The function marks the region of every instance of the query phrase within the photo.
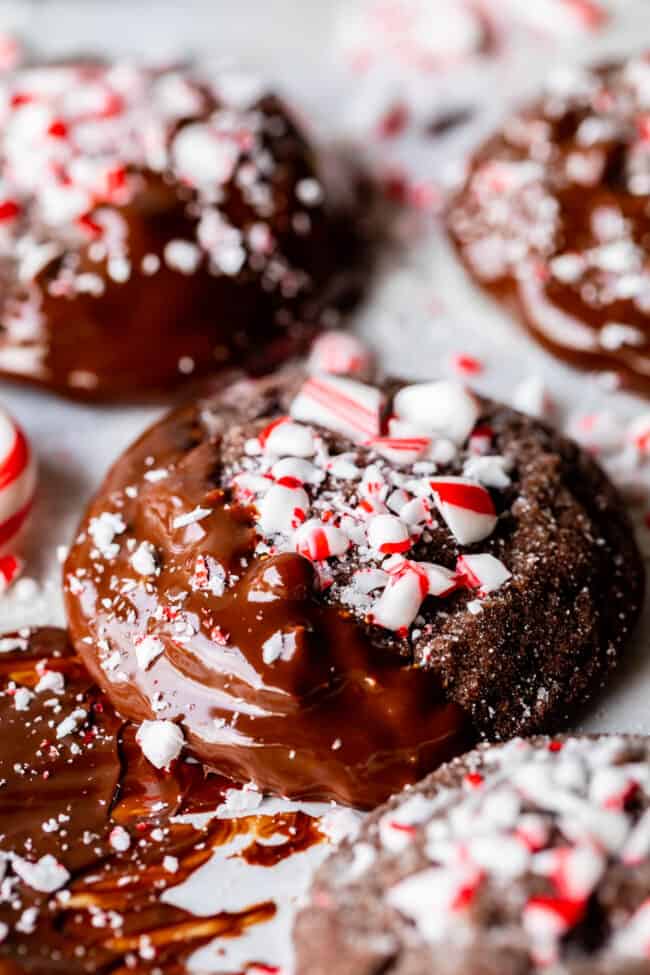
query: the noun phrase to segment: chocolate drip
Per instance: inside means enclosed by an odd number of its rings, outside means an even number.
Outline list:
[[[134,727],[124,724],[89,677],[61,631],[48,629],[6,639],[0,659],[0,720],[4,731],[0,745],[0,845],[7,870],[0,894],[0,924],[7,925],[0,948],[0,970],[10,975],[131,971],[182,975],[189,954],[216,937],[238,937],[251,926],[271,920],[277,910],[274,901],[263,901],[244,910],[198,917],[161,899],[166,889],[182,883],[211,858],[216,848],[249,837],[236,854],[252,865],[270,866],[323,840],[315,819],[302,812],[211,820],[202,828],[169,820],[173,814],[216,809],[228,783],[205,772],[199,764],[182,761],[163,774],[144,760],[134,740]],[[12,853],[33,864],[46,854],[54,857],[71,875],[59,893],[40,892],[18,878]],[[66,684],[55,693],[37,690],[24,709],[18,689],[36,688],[44,673],[63,673]],[[56,739],[56,724],[83,707],[88,715],[70,735]],[[121,829],[121,846],[115,842],[115,828]]]

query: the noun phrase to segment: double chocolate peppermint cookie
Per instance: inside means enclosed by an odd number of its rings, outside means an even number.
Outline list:
[[[503,746],[484,746],[442,768],[414,788],[396,797],[366,820],[357,839],[347,842],[319,869],[308,902],[296,922],[297,975],[466,975],[529,975],[549,971],[573,975],[644,975],[650,954],[650,746],[647,738],[620,737],[514,740]]]
[[[616,372],[625,383],[650,394],[650,279],[649,268],[650,120],[647,95],[650,85],[650,63],[644,56],[596,69],[575,68],[554,74],[540,99],[511,119],[480,148],[471,162],[466,183],[451,206],[448,228],[472,277],[516,314],[542,342],[558,355],[582,367]]]
[[[545,425],[448,382],[368,384],[349,377],[291,369],[261,381],[244,380],[164,417],[118,460],[89,508],[65,566],[65,596],[72,640],[120,713],[143,723],[140,740],[155,762],[164,767],[187,746],[195,756],[234,777],[291,797],[331,798],[373,807],[405,783],[413,782],[480,736],[503,737],[562,725],[606,677],[638,615],[644,579],[639,554],[617,493],[591,458]]]
[[[0,250],[3,284],[0,311],[0,373],[82,397],[133,397],[147,390],[162,390],[232,363],[269,370],[303,345],[317,327],[359,288],[358,276],[351,271],[356,251],[350,181],[318,157],[284,103],[256,81],[236,73],[212,75],[198,69],[155,69],[130,65],[81,63],[27,68],[0,80]]]

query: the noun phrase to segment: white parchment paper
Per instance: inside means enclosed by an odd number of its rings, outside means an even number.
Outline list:
[[[474,384],[498,398],[510,399],[520,382],[538,376],[556,405],[555,420],[573,430],[584,414],[598,414],[624,434],[629,419],[650,413],[650,403],[607,389],[607,384],[557,363],[471,286],[455,262],[435,221],[442,186],[457,177],[465,150],[502,115],[510,101],[535,88],[549,69],[565,60],[582,60],[650,45],[650,9],[646,0],[620,0],[609,5],[612,21],[597,33],[567,17],[561,0],[484,0],[482,4],[500,37],[496,56],[461,57],[458,63],[422,74],[385,55],[380,66],[359,74],[350,51],[359,40],[359,4],[320,0],[253,0],[171,3],[55,0],[48,2],[0,3],[0,30],[16,30],[34,51],[53,56],[89,51],[157,60],[188,55],[230,59],[262,70],[296,100],[321,136],[346,138],[382,174],[399,173],[415,193],[416,207],[406,210],[396,229],[399,242],[385,257],[368,300],[354,323],[392,372],[420,378],[453,373],[455,354],[471,354],[484,364]],[[164,409],[164,404],[133,407],[90,407],[68,403],[44,393],[0,384],[0,400],[19,418],[35,446],[40,466],[39,501],[26,544],[26,575],[0,603],[0,629],[63,621],[59,582],[61,549],[70,542],[82,509],[114,458]],[[291,969],[289,934],[293,909],[326,847],[320,846],[265,873],[228,860],[223,850],[169,898],[200,913],[250,904],[271,894],[279,905],[275,921],[251,930],[246,938],[202,948],[191,960],[194,971],[239,971],[252,959]],[[647,611],[619,676],[583,718],[582,729],[650,732],[650,618]],[[625,484],[642,495],[637,515],[650,508],[650,472],[644,464],[626,465],[618,456],[605,458]],[[375,139],[378,121],[396,103],[407,105],[411,125],[396,139]],[[425,133],[429,122],[456,109],[469,110],[469,122],[437,138]],[[440,16],[431,18],[434,48],[450,27],[450,0],[428,0]],[[370,31],[365,39],[370,47],[377,41]],[[464,44],[456,21],[456,44]]]

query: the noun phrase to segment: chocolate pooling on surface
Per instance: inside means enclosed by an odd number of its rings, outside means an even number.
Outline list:
[[[509,120],[476,154],[470,165],[467,181],[450,208],[449,229],[470,275],[509,307],[555,353],[584,368],[613,371],[628,385],[650,393],[650,354],[648,249],[650,174],[648,98],[650,63],[642,56],[598,69],[570,68],[553,74],[540,100]]]
[[[484,746],[444,767],[367,818],[358,837],[333,854],[316,874],[308,901],[296,922],[297,975],[321,975],[334,969],[341,975],[377,975],[381,973],[520,975],[554,971],[575,975],[642,975],[647,971],[650,930],[648,879],[650,871],[650,751],[647,738],[629,736],[592,738],[514,740],[502,746]]]
[[[317,158],[284,104],[260,83],[240,74],[210,75],[198,69],[154,70],[129,64],[81,63],[28,68],[3,78],[0,88],[0,257],[2,280],[0,373],[42,384],[72,396],[104,398],[137,396],[148,390],[160,390],[233,363],[266,370],[303,346],[318,325],[358,288],[351,197],[347,176]]]
[[[163,768],[184,749],[225,774],[289,797],[330,798],[369,807],[457,752],[476,735],[500,736],[554,726],[566,720],[606,675],[639,611],[643,578],[639,555],[618,496],[592,459],[543,424],[445,382],[373,386],[348,377],[288,370],[264,381],[236,381],[228,389],[172,413],[148,431],[115,465],[84,519],[64,569],[67,610],[73,643],[120,713],[142,723],[138,741],[150,761]]]
[[[96,687],[62,631],[47,629],[0,637],[0,847],[0,970],[10,973],[105,973],[119,971],[184,975],[192,952],[216,938],[234,939],[275,916],[276,903],[265,898],[243,910],[212,913],[200,902],[196,914],[177,905],[173,889],[183,884],[223,846],[244,863],[269,868],[323,840],[317,820],[302,812],[250,815],[230,819],[213,816],[201,826],[175,815],[215,811],[229,796],[228,781],[206,773],[199,764],[179,760],[166,772],[158,772],[135,743],[135,728],[116,715],[105,695]]]

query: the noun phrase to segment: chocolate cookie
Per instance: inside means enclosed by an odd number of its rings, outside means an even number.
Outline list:
[[[290,797],[331,798],[372,807],[405,783],[415,781],[478,736],[501,737],[560,726],[606,677],[638,614],[644,570],[618,494],[592,459],[544,424],[448,382],[369,384],[347,377],[287,370],[263,381],[241,380],[162,419],[118,460],[87,512],[64,568],[65,597],[72,640],[120,713],[140,722],[153,761],[165,766],[186,744],[194,755],[225,773]]]
[[[161,390],[231,363],[269,369],[297,349],[359,284],[352,267],[355,245],[350,218],[343,230],[343,212],[352,204],[341,173],[332,181],[283,102],[257,82],[237,74],[210,76],[198,70],[155,70],[123,64],[78,63],[25,69],[1,79],[0,170],[0,247],[3,283],[0,316],[0,373],[81,397],[137,396],[150,389]]]
[[[539,101],[508,120],[477,152],[470,165],[466,183],[452,204],[447,223],[462,259],[474,279],[508,307],[529,327],[533,334],[558,355],[581,367],[615,372],[628,385],[650,394],[650,280],[649,267],[650,121],[647,98],[650,81],[650,62],[642,56],[596,69],[574,68],[555,73]]]
[[[501,746],[484,746],[438,770],[413,789],[406,790],[367,818],[356,840],[346,842],[317,873],[308,902],[296,921],[297,975],[427,975],[527,975],[548,971],[577,975],[642,975],[647,972],[650,949],[650,743],[645,737],[517,739]]]

